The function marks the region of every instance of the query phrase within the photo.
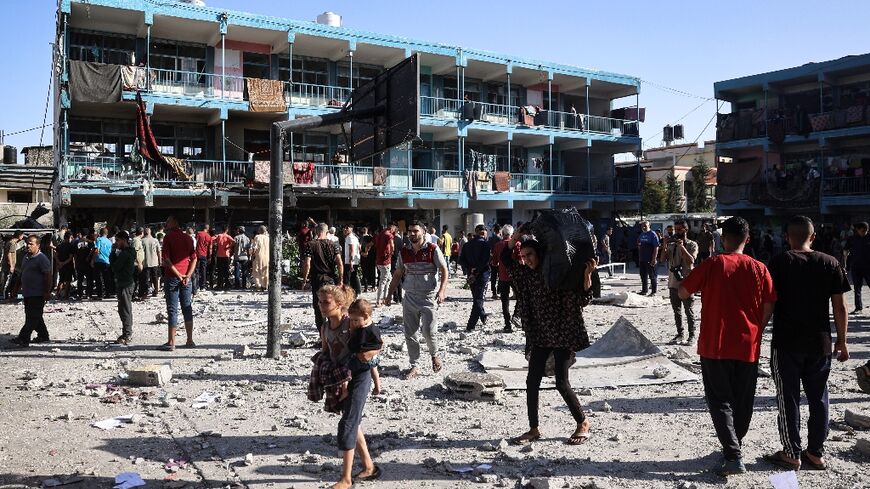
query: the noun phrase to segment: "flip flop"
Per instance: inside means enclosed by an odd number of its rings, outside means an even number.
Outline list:
[[[160,350],[165,351],[174,351],[175,349],[175,345],[172,345],[168,343],[165,343],[159,347]]]
[[[196,344],[193,342],[188,342],[183,345],[183,348],[190,349],[196,348]]]
[[[793,463],[785,459],[783,451],[778,451],[773,454],[764,455],[762,459],[778,467],[788,470],[799,471],[802,465]]]
[[[540,440],[541,436],[540,434],[529,436],[525,436],[529,433],[525,433],[518,437],[511,439],[510,443],[513,445],[520,446],[529,444],[536,441]]]
[[[565,444],[570,445],[580,445],[584,444],[589,441],[590,435],[589,430],[581,431],[577,430],[566,440]]]
[[[354,484],[358,482],[363,482],[377,480],[382,476],[382,472],[379,466],[375,464],[374,468],[374,472],[370,475],[366,476],[361,476],[358,474],[353,477]]]
[[[812,461],[807,454],[805,450],[800,453],[800,459],[804,467],[809,470],[824,471],[829,469],[828,465],[824,462],[820,464]]]

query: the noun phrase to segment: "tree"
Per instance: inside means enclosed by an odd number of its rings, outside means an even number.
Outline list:
[[[670,213],[677,213],[681,212],[680,200],[682,196],[679,182],[675,174],[674,169],[672,169],[667,176],[664,184],[666,196],[665,197],[665,212]]]
[[[690,171],[692,178],[691,182],[687,182],[687,207],[690,212],[709,212],[712,208],[711,202],[707,195],[707,186],[706,181],[711,171],[711,169],[702,158],[697,158],[695,164]]]
[[[646,179],[643,186],[641,208],[643,214],[656,214],[665,212],[667,194],[663,182]]]

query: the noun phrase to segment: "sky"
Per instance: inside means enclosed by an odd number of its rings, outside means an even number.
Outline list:
[[[870,51],[870,36],[866,36],[866,23],[870,16],[870,2],[858,1],[755,0],[654,2],[637,0],[611,1],[550,0],[546,2],[441,0],[437,2],[370,0],[206,0],[208,6],[310,21],[326,9],[341,14],[347,27],[573,65],[629,75],[642,79],[640,105],[646,108],[646,122],[640,126],[645,148],[660,146],[662,126],[679,122],[685,126],[686,142],[714,139],[716,103],[713,99],[713,82]],[[8,133],[42,126],[50,73],[51,49],[55,28],[56,0],[2,0],[5,10],[0,19],[0,127]],[[6,137],[6,143],[19,147],[52,142],[51,127]],[[49,106],[47,123],[52,123],[52,110]]]

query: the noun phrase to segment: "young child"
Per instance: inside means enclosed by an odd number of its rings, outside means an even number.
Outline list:
[[[350,321],[350,336],[348,347],[351,354],[347,365],[353,374],[365,370],[371,370],[373,386],[372,395],[380,395],[381,387],[378,369],[380,358],[378,354],[383,346],[380,330],[372,321],[372,306],[366,299],[357,299],[348,307],[348,314]]]

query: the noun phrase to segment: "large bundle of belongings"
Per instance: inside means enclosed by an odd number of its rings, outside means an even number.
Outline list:
[[[579,214],[575,207],[561,210],[547,210],[542,212],[530,223],[529,228],[537,240],[543,245],[544,255],[540,265],[541,271],[548,286],[552,289],[575,291],[582,289],[583,275],[587,261],[596,257],[597,244],[593,225]],[[600,298],[600,279],[597,272],[593,276],[593,295]]]

